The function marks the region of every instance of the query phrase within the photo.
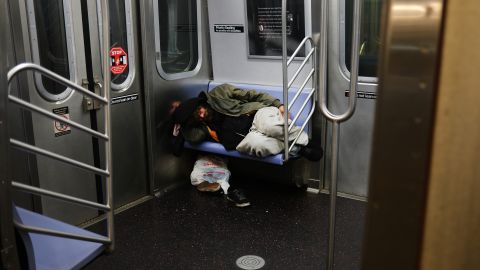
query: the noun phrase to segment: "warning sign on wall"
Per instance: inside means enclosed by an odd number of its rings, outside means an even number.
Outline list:
[[[120,47],[114,47],[110,49],[111,65],[111,72],[114,74],[121,74],[124,72],[128,65],[127,58],[127,53]]]
[[[55,137],[64,136],[62,135],[70,134],[71,130],[70,126],[65,124],[58,121],[54,121],[54,131]],[[61,108],[57,108],[53,109],[53,113],[61,116],[69,120],[70,118],[69,111],[68,107],[59,107]]]

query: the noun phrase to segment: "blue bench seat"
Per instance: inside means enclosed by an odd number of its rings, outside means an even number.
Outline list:
[[[29,269],[43,270],[60,269],[80,269],[102,253],[106,245],[99,243],[60,237],[19,230],[20,235],[24,243],[28,260]],[[91,237],[105,238],[103,236],[87,231],[77,227],[24,209],[14,205],[14,220],[20,224],[44,228]]]
[[[241,153],[237,151],[228,151],[219,143],[207,141],[199,144],[193,145],[187,142],[185,143],[185,147],[191,149],[205,152],[218,154],[238,158],[255,160],[278,165],[283,165],[284,162],[283,153],[262,158],[257,157]],[[280,86],[270,86],[249,84],[229,83],[239,88],[247,90],[255,90],[259,92],[267,93],[277,98],[281,101],[283,100],[283,88]],[[292,116],[296,115],[311,90],[306,88],[305,88],[298,98],[291,110]],[[299,126],[303,125],[313,105],[310,100],[302,112],[296,123]],[[223,84],[225,82],[212,82],[209,83],[208,90],[209,91],[219,85]],[[289,100],[293,99],[294,96],[298,89],[292,87],[289,92]],[[309,126],[308,124],[305,128],[305,131],[308,135]]]

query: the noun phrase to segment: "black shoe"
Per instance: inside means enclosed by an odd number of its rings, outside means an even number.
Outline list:
[[[323,156],[323,151],[322,147],[318,144],[315,144],[311,142],[305,146],[301,147],[299,154],[304,157],[310,161],[319,161]]]
[[[234,202],[237,207],[245,207],[250,205],[250,203],[249,201],[244,194],[240,189],[233,189],[233,190],[228,192],[227,197],[227,199],[233,202]]]

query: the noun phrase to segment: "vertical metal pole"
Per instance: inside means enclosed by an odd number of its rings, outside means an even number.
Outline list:
[[[328,22],[328,18],[329,0],[322,0],[320,10],[321,14],[320,27],[320,38],[319,42],[318,63],[318,75],[315,77],[318,77],[317,83],[319,96],[318,101],[320,109],[323,114],[328,113],[326,106],[322,106],[322,104],[326,103],[327,96],[326,92],[327,82],[327,63],[328,65],[327,56],[327,50],[328,42],[327,44],[328,36],[328,28],[327,26]],[[322,181],[319,181],[318,191],[322,189],[323,185]]]
[[[113,183],[112,161],[111,136],[111,117],[110,94],[110,63],[109,59],[110,39],[110,26],[108,0],[102,0],[102,25],[103,29],[102,33],[103,55],[102,63],[103,65],[103,81],[104,97],[109,101],[104,107],[104,112],[105,134],[109,138],[107,142],[105,142],[105,151],[106,169],[110,174],[110,176],[106,178],[106,192],[107,200],[106,204],[112,209],[107,214],[107,229],[108,237],[111,241],[111,243],[108,247],[108,251],[113,251],[114,247],[114,226]]]
[[[288,161],[289,157],[288,134],[288,78],[287,55],[287,27],[286,23],[287,9],[287,0],[282,0],[282,7],[281,11],[282,19],[282,68],[283,90],[284,116],[284,146],[285,144],[284,153],[284,162]]]
[[[328,20],[328,0],[323,1],[321,7],[321,25],[320,56],[320,72],[319,76],[320,100],[320,107],[321,111],[326,118],[331,121],[333,126],[332,137],[332,147],[330,193],[329,237],[328,248],[327,269],[332,270],[334,263],[334,250],[335,228],[336,207],[337,185],[338,158],[339,140],[339,124],[349,119],[354,113],[356,105],[356,96],[358,84],[359,51],[360,45],[360,30],[361,18],[362,0],[355,0],[354,6],[352,34],[351,66],[350,83],[350,93],[347,111],[340,115],[336,115],[329,111],[326,102],[327,56],[327,44],[328,30],[327,26]]]
[[[331,124],[333,124],[332,139],[331,152],[332,150],[331,170],[330,193],[330,201],[329,224],[329,236],[328,245],[329,247],[328,252],[327,265],[329,270],[333,269],[334,259],[335,228],[336,209],[337,187],[338,160],[339,134],[339,122],[335,121]]]

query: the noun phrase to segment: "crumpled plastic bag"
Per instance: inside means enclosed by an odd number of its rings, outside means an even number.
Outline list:
[[[230,177],[230,172],[227,168],[227,159],[225,158],[213,155],[201,155],[197,160],[194,165],[193,171],[192,171],[190,176],[192,185],[196,186],[205,181],[212,183],[219,183],[224,193],[227,194],[227,191],[230,186],[228,182]]]

